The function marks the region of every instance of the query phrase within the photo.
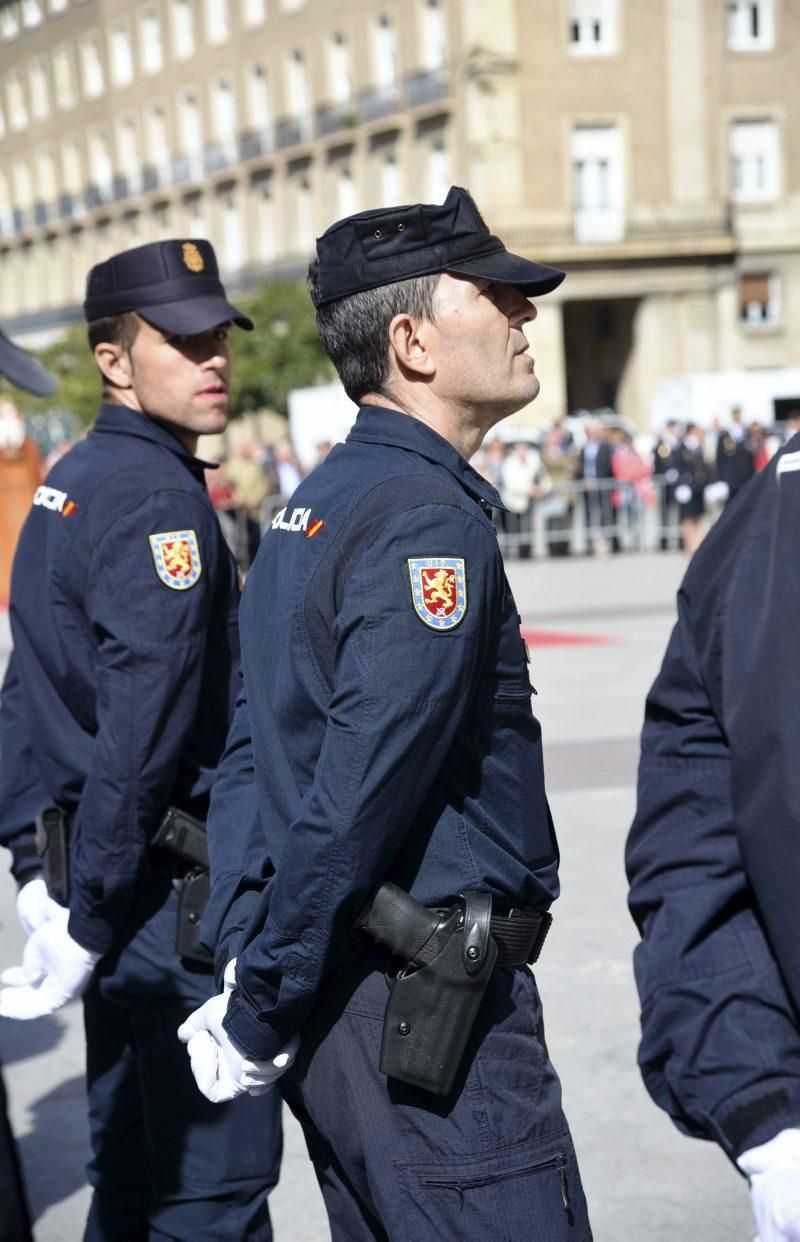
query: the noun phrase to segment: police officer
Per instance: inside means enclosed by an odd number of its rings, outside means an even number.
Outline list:
[[[718,481],[725,484],[727,488],[727,501],[732,500],[752,477],[755,472],[753,453],[748,443],[748,436],[742,422],[742,409],[736,406],[731,412],[731,420],[728,428],[719,434],[716,449],[716,475]]]
[[[177,943],[180,899],[189,891],[189,864],[152,840],[167,809],[202,820],[229,722],[238,675],[238,576],[204,487],[204,463],[195,456],[198,435],[225,429],[229,396],[229,325],[254,326],[225,297],[212,247],[207,242],[170,240],[135,248],[96,266],[89,274],[85,307],[89,338],[102,379],[104,400],[91,433],[59,461],[37,493],[19,541],[12,578],[11,621],[14,646],[1,704],[0,825],[17,858],[33,862],[33,821],[38,813],[50,896],[45,894],[20,967],[5,973],[0,1014],[23,1019],[49,1013],[83,994],[94,1193],[86,1233],[88,1239],[268,1239],[271,1235],[265,1191],[276,1181],[280,1147],[278,1105],[269,1097],[215,1110],[197,1094],[184,1057],[173,1054],[175,1023],[213,993],[211,970]],[[68,877],[68,908],[51,900]],[[68,876],[58,857],[68,849]]]
[[[0,1074],[0,1236],[7,1242],[28,1242],[32,1237],[28,1210],[19,1160],[6,1112],[6,1099],[4,1083]],[[57,390],[57,381],[36,360],[12,342],[0,328],[0,375],[25,391],[41,397],[52,395]],[[26,853],[23,845],[15,851],[12,869],[18,885],[23,908],[27,904],[33,909],[40,909],[47,900],[34,852]],[[22,891],[27,887],[27,897],[22,897]]]
[[[642,1040],[638,1057],[648,1091],[684,1133],[717,1141],[750,1180],[752,1204],[761,1242],[792,1242],[800,1238],[800,942],[797,932],[797,903],[800,890],[800,796],[796,722],[800,692],[800,575],[797,568],[797,532],[800,521],[800,437],[796,434],[718,521],[690,566],[678,595],[678,618],[662,667],[647,700],[638,788],[638,806],[627,849],[631,910],[643,937],[634,959],[642,1006]]]
[[[702,521],[706,509],[705,490],[710,478],[703,451],[703,431],[697,424],[689,423],[686,428],[684,435],[676,451],[676,460],[678,479],[674,494],[678,505],[682,541],[684,549],[691,555],[697,550],[704,536]]]
[[[668,550],[672,544],[671,530],[678,524],[677,505],[675,499],[675,489],[680,473],[680,458],[679,454],[680,440],[678,425],[673,419],[666,424],[653,449],[652,457],[654,478],[659,481],[660,540],[659,545],[662,551]]]
[[[527,297],[554,290],[564,274],[511,254],[487,228],[467,191],[453,187],[443,205],[417,205],[367,212],[337,222],[319,239],[310,279],[320,335],[350,397],[361,406],[355,426],[274,518],[247,581],[242,612],[243,692],[213,797],[210,830],[213,887],[205,933],[216,942],[228,989],[182,1026],[200,1087],[242,1091],[276,1054],[290,1058],[299,1031],[300,1051],[280,1088],[303,1125],[336,1239],[591,1238],[585,1202],[556,1076],[544,1045],[540,999],[526,962],[536,958],[557,890],[558,852],[544,789],[540,725],[533,716],[526,652],[491,518],[500,496],[468,463],[490,428],[537,396],[539,384],[523,327],[537,315]]]

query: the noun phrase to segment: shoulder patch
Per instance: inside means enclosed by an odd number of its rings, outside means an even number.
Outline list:
[[[198,540],[195,530],[182,530],[149,535],[149,542],[158,577],[169,588],[175,590],[186,590],[196,584],[202,574],[202,566]]]
[[[467,610],[467,585],[465,560],[461,558],[441,557],[437,558],[408,558],[408,566],[414,610],[422,622],[435,631],[448,631],[457,627],[464,618]]]
[[[796,451],[795,452],[783,455],[779,458],[777,466],[777,475],[779,476],[784,473],[793,472],[800,470],[800,452]]]

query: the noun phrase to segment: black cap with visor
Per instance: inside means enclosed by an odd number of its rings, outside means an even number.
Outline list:
[[[528,298],[550,293],[561,283],[566,273],[508,251],[501,239],[490,232],[470,194],[462,187],[452,186],[443,205],[417,204],[358,213],[333,224],[317,241],[318,272],[312,296],[317,307],[358,292],[423,275],[447,272],[512,285]]]
[[[213,248],[206,239],[168,240],[146,244],[120,253],[93,267],[88,274],[84,311],[86,319],[90,322],[134,311],[161,331],[178,335],[197,335],[229,321],[246,330],[253,330],[253,322],[227,300]]]

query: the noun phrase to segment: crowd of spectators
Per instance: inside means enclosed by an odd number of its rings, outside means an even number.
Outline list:
[[[601,417],[581,415],[561,419],[548,428],[519,431],[519,436],[490,436],[471,463],[498,491],[506,508],[494,514],[505,556],[529,559],[537,555],[612,555],[623,551],[682,548],[692,554],[709,525],[749,478],[766,464],[781,442],[800,428],[800,413],[768,432],[756,422],[745,424],[740,409],[733,409],[724,423],[718,420],[706,431],[695,424],[668,423],[656,438],[626,427],[610,413]],[[229,543],[243,569],[250,567],[262,533],[291,496],[304,473],[288,435],[268,447],[248,438],[235,439],[228,455],[207,477],[209,491]],[[317,444],[317,463],[332,447],[327,441]]]
[[[540,549],[555,557],[574,553],[606,555],[631,550],[682,548],[690,554],[696,550],[709,524],[755,472],[762,470],[779,446],[800,428],[800,412],[768,431],[757,422],[745,424],[741,409],[734,408],[726,421],[715,420],[710,430],[670,421],[659,436],[633,435],[611,414],[601,418],[580,416],[563,419],[543,431],[511,442],[497,437],[488,440],[471,464],[498,489],[507,511],[495,514],[505,555],[528,559]]]

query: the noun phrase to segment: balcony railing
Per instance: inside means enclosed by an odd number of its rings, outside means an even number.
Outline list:
[[[358,111],[360,120],[365,123],[382,118],[399,110],[401,106],[401,91],[399,85],[394,85],[389,87],[368,89],[361,92],[358,102]]]
[[[337,103],[322,105],[317,109],[316,124],[316,131],[319,136],[323,137],[341,130],[354,127],[359,122],[354,99]]]
[[[449,86],[448,76],[444,67],[414,74],[406,78],[405,87],[406,102],[408,107],[417,107],[441,100],[448,94]]]
[[[277,149],[282,149],[308,141],[313,135],[313,122],[311,116],[297,117],[290,116],[282,118],[276,124],[275,144]]]
[[[247,160],[271,153],[274,148],[273,135],[271,129],[263,129],[261,130],[247,130],[242,132],[239,137],[239,155],[242,160]]]
[[[671,244],[695,242],[718,237],[732,238],[735,231],[730,203],[719,202],[686,207],[669,204],[636,204],[613,209],[597,209],[577,208],[571,211],[544,211],[532,213],[523,220],[509,220],[507,224],[496,218],[493,222],[494,228],[509,246],[534,250],[538,247],[606,246],[667,241]]]

